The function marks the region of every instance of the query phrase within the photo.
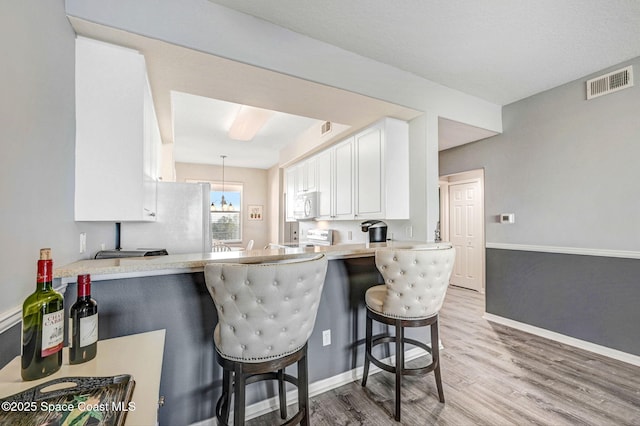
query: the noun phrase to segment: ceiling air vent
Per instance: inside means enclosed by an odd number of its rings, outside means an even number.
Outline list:
[[[322,125],[321,130],[321,135],[324,135],[330,132],[332,127],[331,122],[327,121]]]
[[[632,66],[628,66],[628,67],[609,73],[587,81],[586,83],[587,93],[587,99],[590,99],[621,90],[633,86],[633,73]]]

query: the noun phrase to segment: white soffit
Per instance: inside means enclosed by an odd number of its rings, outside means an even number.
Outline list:
[[[440,117],[438,121],[439,151],[441,151],[468,143],[494,136],[499,133],[496,132],[476,127]]]

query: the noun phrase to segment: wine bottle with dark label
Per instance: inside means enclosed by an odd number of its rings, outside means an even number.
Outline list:
[[[22,334],[21,373],[23,380],[35,380],[52,374],[60,369],[62,362],[62,351],[64,335],[64,319],[63,296],[53,289],[53,262],[51,258],[51,249],[40,249],[40,258],[38,262],[37,284],[35,292],[27,297],[23,305],[22,318]]]
[[[77,286],[77,300],[72,306],[70,310],[69,341],[69,364],[79,364],[93,359],[96,355],[97,351],[98,329],[98,309],[96,301],[91,298],[91,284],[90,275],[78,275]]]

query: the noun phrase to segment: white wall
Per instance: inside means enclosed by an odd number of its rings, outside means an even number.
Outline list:
[[[504,133],[486,140],[440,152],[440,171],[442,175],[483,168],[485,172],[486,243],[518,244],[576,248],[640,251],[640,198],[638,192],[640,145],[640,86],[586,101],[585,80],[633,63],[635,80],[639,82],[640,58],[631,61],[514,103],[504,108]],[[501,213],[515,213],[516,224],[511,225],[497,223],[497,215]]]
[[[266,210],[269,206],[268,177],[268,171],[263,169],[231,167],[225,166],[225,183],[243,183],[242,211],[242,223],[243,229],[241,246],[246,246],[249,240],[253,239],[255,248],[263,248],[269,241],[269,227],[271,214]],[[222,166],[175,162],[176,182],[184,182],[188,179],[207,181],[222,181]],[[246,213],[248,205],[262,205],[264,209],[264,219],[260,221],[249,221]]]

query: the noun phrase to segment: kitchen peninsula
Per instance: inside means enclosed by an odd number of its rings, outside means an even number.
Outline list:
[[[215,307],[206,287],[203,272],[205,264],[213,262],[231,262],[254,263],[278,261],[312,255],[321,251],[330,259],[315,327],[309,342],[309,370],[310,392],[312,396],[353,380],[363,360],[364,318],[364,293],[368,287],[382,282],[374,263],[375,249],[384,247],[411,248],[427,247],[427,243],[413,242],[390,242],[384,243],[350,244],[321,247],[301,247],[260,250],[172,255],[154,257],[84,260],[57,268],[53,273],[67,285],[65,291],[66,307],[76,294],[75,276],[89,272],[94,283],[92,293],[99,306],[99,340],[160,329],[167,330],[160,391],[166,403],[159,411],[160,424],[190,424],[215,417],[213,404],[221,392],[221,370],[216,366],[213,333],[217,320]],[[248,388],[247,403],[247,415],[258,415],[268,411],[278,403],[272,399],[275,390],[260,384]],[[331,329],[331,345],[323,346],[322,333]]]
[[[60,278],[65,282],[75,282],[75,277],[80,274],[92,274],[92,281],[119,277],[139,277],[153,275],[163,275],[176,273],[201,272],[206,264],[212,262],[251,263],[270,262],[309,256],[319,253],[325,253],[330,260],[373,256],[377,248],[389,247],[402,248],[417,248],[426,245],[423,243],[405,242],[346,244],[329,246],[303,247],[291,247],[274,249],[184,254],[161,256],[83,260],[57,268],[54,272],[56,278]]]

